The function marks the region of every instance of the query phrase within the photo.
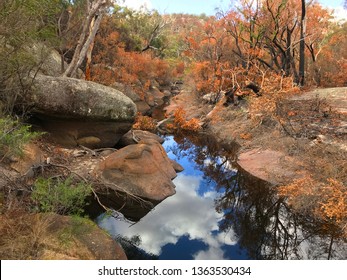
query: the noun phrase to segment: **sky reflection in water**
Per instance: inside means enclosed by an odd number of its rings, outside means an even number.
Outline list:
[[[227,232],[220,232],[218,226],[223,217],[221,213],[216,212],[214,202],[218,195],[215,189],[215,182],[203,177],[204,174],[195,166],[195,163],[189,161],[188,157],[180,155],[178,159],[169,149],[176,144],[171,136],[165,141],[164,146],[170,158],[175,159],[186,169],[173,180],[176,187],[176,194],[168,198],[157,206],[138,223],[130,227],[128,223],[117,221],[111,217],[105,218],[98,224],[113,235],[120,235],[130,238],[135,235],[141,236],[141,244],[139,247],[145,251],[159,256],[159,259],[246,259],[245,253],[240,250],[237,244],[237,239],[232,229]],[[211,164],[207,160],[205,164]]]
[[[294,213],[285,200],[276,195],[276,188],[257,183],[254,179],[247,183],[248,178],[233,169],[228,159],[232,158],[232,153],[217,144],[208,136],[195,139],[177,138],[175,143],[172,137],[168,137],[163,145],[169,156],[181,164],[185,169],[174,181],[177,193],[161,203],[139,222],[129,228],[129,223],[121,222],[109,217],[100,220],[99,225],[108,230],[113,236],[123,236],[128,239],[139,235],[142,241],[139,247],[146,252],[157,256],[161,259],[218,259],[347,259],[347,243],[345,239],[338,235],[334,225],[323,224],[302,213]],[[138,254],[133,258],[141,258]]]

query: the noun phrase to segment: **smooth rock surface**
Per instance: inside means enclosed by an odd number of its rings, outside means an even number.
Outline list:
[[[32,112],[38,113],[49,116],[68,119],[72,118],[85,120],[86,119],[97,121],[125,121],[132,122],[136,114],[136,107],[132,100],[119,91],[115,89],[92,82],[72,78],[62,77],[54,77],[38,75],[35,80],[34,89],[29,96],[26,97],[26,101],[32,105]]]
[[[135,119],[137,111],[136,106],[133,101],[118,90],[92,82],[64,77],[54,77],[38,75],[35,81],[34,88],[31,93],[24,98],[24,102],[30,105],[31,111],[40,121],[43,128],[49,132],[55,142],[62,145],[70,147],[81,145],[92,148],[111,147],[115,145],[122,135],[129,131]]]
[[[103,160],[97,163],[91,174],[93,174],[93,178],[99,181],[103,187],[97,191],[101,203],[106,206],[121,212],[128,220],[138,221],[143,217],[157,205],[166,198],[175,194],[175,186],[172,181],[177,175],[171,162],[161,144],[154,140],[147,140],[134,145],[129,145],[113,153]]]
[[[139,130],[133,130],[128,132],[124,135],[122,137],[117,144],[124,147],[132,144],[136,144],[136,143],[133,138],[135,136],[138,141],[145,140],[153,140],[157,141],[161,144],[164,143],[165,140],[159,136],[153,133],[147,131]]]
[[[147,140],[135,145],[129,145],[115,152],[99,163],[94,171],[97,177],[100,177],[104,180],[112,184],[110,188],[128,193],[153,202],[156,204],[162,201],[166,198],[175,194],[175,185],[171,182],[177,175],[164,149],[157,141],[151,140]]]
[[[278,151],[253,149],[253,150],[248,151],[240,154],[238,158],[237,164],[241,167],[242,170],[257,178],[270,183],[274,185],[283,184],[290,182],[295,179],[303,176],[301,164],[297,162],[295,163],[293,158],[284,154],[284,153]]]

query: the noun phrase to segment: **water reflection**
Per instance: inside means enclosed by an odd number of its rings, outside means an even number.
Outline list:
[[[232,230],[227,233],[219,232],[219,223],[224,216],[220,213],[214,211],[214,202],[217,196],[217,192],[213,191],[207,191],[200,195],[199,191],[202,180],[201,176],[192,176],[181,174],[174,180],[177,189],[177,193],[160,204],[154,209],[138,223],[130,227],[129,224],[120,222],[115,223],[111,223],[106,219],[100,224],[110,232],[119,234],[130,238],[137,235],[141,235],[141,249],[156,255],[160,256],[164,255],[168,258],[174,258],[181,254],[184,249],[188,247],[184,239],[202,243],[198,246],[191,244],[196,246],[196,250],[190,252],[190,255],[185,254],[184,259],[222,259],[226,258],[222,247],[226,245],[235,245],[236,241]],[[173,248],[163,248],[169,244],[173,244],[178,245]],[[171,249],[171,254],[166,250]]]
[[[142,240],[138,244],[141,249],[162,259],[325,259],[329,258],[346,259],[346,240],[339,239],[337,233],[331,225],[322,225],[311,219],[304,214],[300,215],[294,214],[283,199],[277,198],[274,188],[240,175],[233,166],[233,152],[226,147],[219,147],[211,137],[188,138],[182,137],[168,137],[164,145],[169,157],[179,162],[186,169],[174,181],[177,189],[177,193],[160,204],[139,222],[129,227],[128,223],[116,221],[109,217],[100,221],[100,225],[114,235],[120,235],[129,239],[138,237]]]

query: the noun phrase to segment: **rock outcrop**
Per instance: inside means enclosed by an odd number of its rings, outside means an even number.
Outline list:
[[[300,100],[304,101],[311,100],[317,100],[319,99],[324,100],[335,110],[339,113],[346,114],[347,114],[347,87],[340,87],[336,88],[321,88],[302,94],[293,96],[290,100]]]
[[[96,178],[106,183],[108,189],[107,196],[103,196],[100,192],[101,199],[107,199],[106,204],[115,206],[120,205],[125,216],[130,219],[137,220],[141,218],[152,209],[154,205],[175,194],[175,186],[172,181],[176,176],[176,173],[171,162],[162,146],[156,140],[147,140],[135,145],[129,145],[113,153],[96,165],[94,172]],[[124,193],[123,201],[118,193]],[[123,207],[128,207],[127,211]]]
[[[164,105],[165,99],[172,95],[170,91],[166,91],[166,93],[160,91],[157,86],[151,86],[150,89],[145,92],[144,96],[144,100],[142,100],[138,94],[129,86],[121,83],[116,82],[110,86],[122,92],[127,96],[136,104],[138,112],[139,112],[143,115],[145,115],[150,114],[153,110],[153,108]],[[155,83],[155,81],[151,81],[151,83]]]
[[[133,130],[128,132],[122,136],[118,143],[119,146],[124,147],[133,144],[135,144],[140,141],[145,140],[154,140],[160,143],[160,144],[164,143],[164,139],[157,135],[153,133],[147,131],[139,130]],[[134,139],[135,137],[136,141]]]
[[[304,175],[303,171],[303,167],[300,163],[295,161],[292,157],[286,155],[282,152],[270,150],[269,149],[265,150],[254,149],[246,152],[244,152],[239,155],[237,163],[241,169],[241,171],[248,173],[250,176],[268,183],[275,185],[288,183],[295,179],[302,177]],[[293,166],[297,166],[294,170]]]
[[[33,112],[40,121],[44,129],[52,134],[54,140],[61,145],[73,147],[79,144],[92,148],[105,147],[111,147],[115,145],[123,134],[130,130],[135,118],[137,112],[135,104],[126,96],[119,91],[96,83],[65,77],[54,77],[39,75],[36,77],[33,91],[28,95],[24,101],[30,104]]]
[[[146,102],[152,107],[155,107],[160,106],[164,104],[164,99],[165,95],[159,89],[155,87],[153,87],[148,91],[147,92],[145,98]]]
[[[53,213],[45,214],[25,214],[18,213],[9,215],[0,215],[1,224],[0,229],[3,240],[0,252],[2,259],[28,259],[51,260],[126,260],[127,258],[125,253],[121,246],[115,241],[104,231],[91,221],[83,218],[68,216],[61,216]],[[12,249],[8,249],[10,245]]]
[[[62,72],[62,65],[61,56],[57,50],[50,48],[43,44],[38,42],[34,42],[36,43],[26,46],[26,50],[32,55],[35,62],[38,66],[38,68],[34,69],[34,72],[38,70],[39,73],[44,75],[51,76],[61,76]],[[77,74],[77,78],[84,79],[84,74],[82,70],[78,68]],[[64,70],[69,65],[64,61]]]
[[[184,171],[183,165],[182,167],[178,162],[177,162],[174,160],[172,160],[170,159],[171,162],[173,167],[177,174],[178,173]]]

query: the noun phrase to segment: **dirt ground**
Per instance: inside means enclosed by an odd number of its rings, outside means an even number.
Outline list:
[[[347,183],[347,88],[327,88],[304,92],[276,100],[273,110],[268,110],[266,107],[254,110],[248,105],[264,98],[243,100],[237,106],[231,105],[227,107],[222,106],[222,101],[216,105],[203,103],[201,99],[188,90],[184,90],[177,96],[173,98],[170,105],[167,109],[168,114],[179,107],[183,107],[187,113],[187,119],[194,117],[199,119],[207,131],[218,137],[220,141],[231,145],[236,142],[240,147],[238,154],[238,164],[245,171],[259,178],[277,185],[288,184],[296,178],[309,175],[317,180],[322,181],[331,178],[337,179],[345,184]]]

